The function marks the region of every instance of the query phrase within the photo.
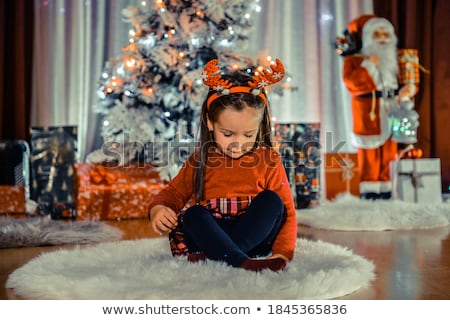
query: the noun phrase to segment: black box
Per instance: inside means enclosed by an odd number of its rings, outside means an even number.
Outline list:
[[[293,193],[294,200],[297,209],[312,207],[318,205],[321,193],[320,182],[321,153],[320,138],[320,125],[317,123],[276,123],[274,126],[274,146],[282,157],[285,168]]]

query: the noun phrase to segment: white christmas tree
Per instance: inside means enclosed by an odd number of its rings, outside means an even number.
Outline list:
[[[132,25],[129,35],[129,43],[123,47],[121,54],[107,62],[100,78],[97,111],[103,115],[103,125],[100,131],[104,142],[101,150],[96,150],[88,156],[88,161],[103,162],[113,155],[116,160],[120,150],[119,163],[125,164],[144,154],[144,161],[153,163],[160,168],[163,178],[170,179],[177,171],[189,151],[186,146],[193,146],[202,102],[207,93],[207,87],[203,85],[201,75],[204,66],[210,59],[218,58],[221,65],[233,69],[255,69],[267,66],[271,63],[270,58],[254,61],[235,52],[243,52],[247,46],[255,15],[261,10],[258,0],[155,0],[151,5],[143,3],[141,7],[126,7],[122,12],[125,21]]]

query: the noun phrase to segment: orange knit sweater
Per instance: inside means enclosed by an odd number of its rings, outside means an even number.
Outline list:
[[[260,147],[250,153],[245,155],[238,159],[233,159],[223,155],[218,151],[211,152],[209,156],[204,177],[205,189],[205,199],[209,199],[254,196],[262,191],[268,189],[277,193],[284,203],[287,216],[273,245],[272,254],[281,254],[292,260],[297,238],[297,224],[295,207],[289,183],[279,154],[271,148],[265,147]],[[193,181],[196,152],[186,162],[178,174],[154,199],[150,205],[149,210],[158,204],[167,206],[178,212],[189,203],[193,195]]]

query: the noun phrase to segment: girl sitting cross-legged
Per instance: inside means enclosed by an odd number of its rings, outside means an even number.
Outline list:
[[[152,228],[159,233],[169,233],[171,250],[174,255],[185,254],[190,262],[209,259],[224,262],[231,266],[254,271],[266,270],[282,271],[293,258],[297,235],[296,213],[289,183],[279,154],[272,148],[270,116],[268,102],[264,87],[281,80],[284,75],[284,65],[277,59],[270,69],[253,76],[243,70],[221,75],[217,60],[212,60],[206,65],[202,75],[204,83],[210,88],[201,110],[199,145],[183,166],[177,175],[154,199],[149,208],[149,217]]]

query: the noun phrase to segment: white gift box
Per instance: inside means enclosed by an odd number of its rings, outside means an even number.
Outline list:
[[[442,202],[441,179],[440,159],[436,158],[425,158],[423,159],[403,159],[391,162],[390,165],[393,195],[394,199],[397,199],[409,202],[431,203]]]

